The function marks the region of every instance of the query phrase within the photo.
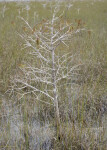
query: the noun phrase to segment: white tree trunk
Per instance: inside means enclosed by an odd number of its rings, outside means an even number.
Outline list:
[[[55,59],[54,61],[55,57],[54,58],[55,54],[54,49],[52,51],[52,73],[53,87],[53,92],[54,100],[55,114],[57,127],[60,128],[60,117],[58,103],[58,99],[57,92],[56,79],[55,65]]]

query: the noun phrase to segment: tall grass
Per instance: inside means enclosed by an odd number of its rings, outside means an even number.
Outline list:
[[[79,75],[72,78],[72,86],[63,85],[60,89],[59,102],[59,107],[62,129],[61,131],[62,137],[58,139],[56,133],[56,129],[54,121],[54,107],[36,100],[33,95],[26,96],[24,99],[19,99],[19,92],[18,94],[7,92],[11,85],[10,78],[14,78],[15,74],[22,76],[21,68],[25,68],[23,62],[28,61],[28,58],[26,54],[26,49],[22,49],[24,45],[24,41],[19,37],[17,33],[22,33],[27,32],[25,26],[18,16],[20,11],[20,16],[28,20],[28,21],[37,31],[39,27],[34,25],[35,23],[40,25],[43,21],[51,18],[50,11],[50,6],[49,2],[44,8],[43,6],[44,2],[16,3],[0,3],[0,10],[3,10],[4,4],[7,8],[3,18],[2,11],[0,15],[0,85],[0,149],[23,149],[21,150],[28,149],[47,149],[64,150],[68,149],[77,150],[81,149],[106,150],[106,146],[107,132],[106,128],[107,120],[106,122],[107,100],[107,90],[106,83],[107,79],[106,75],[107,59],[106,45],[107,17],[107,13],[106,9],[107,3],[106,1],[101,1],[72,2],[73,6],[68,9],[64,8],[65,2],[61,3],[61,11],[65,9],[65,13],[62,22],[66,23],[73,22],[72,28],[76,29],[82,27],[87,29],[87,32],[81,33],[79,35],[72,38],[68,48],[61,46],[61,51],[59,52],[59,56],[65,53],[70,52],[77,55],[73,60],[72,64],[83,64],[82,67],[79,67],[77,72]],[[22,8],[26,8],[26,4],[30,6],[29,17],[27,15],[27,10]],[[34,14],[38,14],[39,17],[36,16],[34,20]],[[42,100],[46,101],[46,97],[42,97]],[[66,81],[62,81],[62,83]]]

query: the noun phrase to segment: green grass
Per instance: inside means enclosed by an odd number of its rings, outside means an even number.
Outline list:
[[[89,148],[91,150],[106,150],[107,131],[105,128],[107,123],[106,119],[107,105],[106,98],[107,100],[107,76],[106,74],[107,62],[107,0],[102,1],[98,1],[94,2],[92,1],[72,2],[73,6],[67,11],[64,6],[66,4],[62,2],[61,11],[65,10],[64,17],[63,15],[62,21],[73,22],[72,28],[78,28],[78,21],[81,20],[81,27],[87,29],[87,31],[83,32],[71,39],[68,49],[62,45],[60,54],[70,52],[73,54],[77,54],[74,59],[74,63],[79,63],[83,64],[78,71],[80,75],[76,82],[77,85],[73,87],[75,89],[71,90],[69,87],[63,86],[60,91],[59,101],[61,122],[62,130],[62,136],[59,141],[55,132],[53,107],[40,102],[35,100],[31,95],[20,101],[18,99],[18,95],[11,96],[10,98],[8,94],[4,94],[9,88],[11,84],[9,79],[13,77],[15,73],[19,73],[19,67],[24,63],[22,62],[28,60],[26,53],[28,53],[26,49],[22,50],[24,42],[17,33],[21,34],[25,32],[24,29],[25,25],[18,16],[19,16],[19,8],[21,11],[21,16],[27,19],[26,9],[22,10],[23,6],[13,2],[7,3],[0,3],[0,11],[5,4],[7,9],[3,19],[2,13],[0,13],[0,123],[0,149],[3,148],[7,150],[12,149],[23,149],[32,149],[35,147],[38,149],[43,149],[43,144],[45,148],[47,142],[51,141],[50,147],[53,147],[53,149],[58,150],[62,149],[67,150],[71,149],[76,150],[85,150]],[[29,16],[28,21],[33,28],[35,26],[34,19],[34,12],[37,12],[39,16],[36,20],[36,24],[41,22],[44,19],[48,19],[51,17],[49,3],[46,8],[46,9],[42,7],[42,3],[38,2],[30,2],[31,8],[29,12]],[[13,129],[13,135],[12,132],[12,125],[16,126],[15,125],[19,128],[14,128],[18,130],[17,131]],[[38,145],[34,146],[35,144],[34,139],[39,139]],[[34,125],[34,121],[40,122]],[[17,138],[17,132],[20,133]],[[27,3],[21,3],[25,5]],[[80,9],[78,14],[78,8]],[[45,131],[47,131],[47,136],[45,132]],[[36,127],[37,129],[33,128]]]

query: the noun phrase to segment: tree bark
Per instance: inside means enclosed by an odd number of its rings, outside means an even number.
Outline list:
[[[60,116],[59,111],[58,100],[57,91],[56,82],[56,78],[55,65],[55,53],[53,48],[52,53],[52,73],[53,87],[53,91],[54,101],[55,113],[55,117],[57,129],[57,135],[60,136],[60,129],[61,131],[60,122]]]

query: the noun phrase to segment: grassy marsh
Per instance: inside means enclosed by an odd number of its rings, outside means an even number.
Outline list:
[[[0,76],[0,149],[25,150],[31,149],[32,150],[37,150],[41,149],[46,150],[50,149],[59,150],[87,150],[85,149],[94,150],[106,150],[107,144],[107,131],[106,127],[107,123],[106,116],[107,118],[107,74],[106,76],[107,61],[107,4],[106,0],[102,1],[95,1],[69,2],[73,5],[70,9],[65,8],[65,2],[61,3],[61,10],[59,11],[65,10],[62,21],[67,23],[71,22],[73,23],[72,28],[82,27],[87,29],[87,31],[79,34],[79,35],[71,39],[69,45],[69,49],[62,45],[59,55],[65,53],[70,52],[77,55],[72,62],[83,64],[79,69],[78,73],[80,74],[72,84],[73,86],[73,90],[68,86],[64,86],[60,89],[59,104],[62,132],[61,140],[57,138],[55,125],[54,122],[54,110],[53,106],[47,105],[39,101],[36,101],[32,95],[29,95],[20,100],[18,99],[18,95],[13,95],[5,93],[9,88],[11,84],[10,82],[10,78],[14,78],[15,73],[20,73],[20,68],[23,67],[23,61],[28,61],[27,50],[23,48],[24,42],[17,33],[23,33],[27,30],[22,20],[18,17],[19,15],[27,20],[32,27],[38,28],[35,24],[40,25],[44,19],[50,19],[51,18],[49,3],[46,7],[42,7],[45,2],[40,2],[18,3],[14,2],[4,3],[0,3]],[[27,15],[26,5],[31,6]],[[3,10],[5,5],[6,10],[3,15]],[[44,102],[46,100],[43,96]]]

